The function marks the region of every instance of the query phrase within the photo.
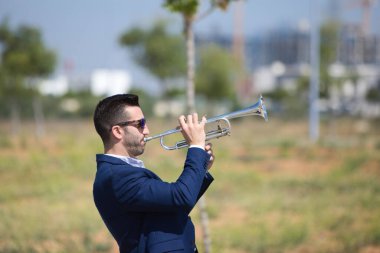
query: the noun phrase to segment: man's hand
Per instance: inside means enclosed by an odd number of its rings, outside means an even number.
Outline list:
[[[209,143],[205,146],[205,150],[210,156],[210,158],[207,168],[208,171],[212,166],[215,160],[215,157],[212,149],[212,145],[213,144]]]
[[[201,122],[198,121],[198,116],[197,112],[192,114],[187,116],[187,118],[183,115],[182,114],[179,118],[179,123],[182,130],[181,131],[183,136],[189,145],[196,145],[200,146],[205,147],[205,141],[206,137],[205,130],[206,118],[207,117],[203,116]]]

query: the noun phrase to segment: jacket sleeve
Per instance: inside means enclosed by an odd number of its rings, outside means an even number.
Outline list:
[[[207,163],[209,159],[209,155],[204,150],[198,149],[189,149],[187,155],[183,170],[176,182],[170,183],[164,182],[157,177],[153,177],[143,169],[138,169],[130,171],[126,170],[114,175],[112,180],[113,190],[117,199],[124,207],[127,211],[152,212],[166,212],[189,211],[194,207],[203,188],[207,185],[206,189],[209,184],[204,185],[204,180],[206,176],[207,169]]]
[[[211,174],[207,172],[204,178],[202,186],[197,198],[198,201],[206,191],[210,185],[213,181],[214,179]]]

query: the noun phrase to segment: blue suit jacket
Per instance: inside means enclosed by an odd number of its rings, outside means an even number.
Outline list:
[[[183,171],[176,182],[168,183],[161,180],[158,176],[148,169],[134,167],[117,158],[101,154],[97,155],[97,172],[93,187],[93,195],[96,206],[105,224],[117,242],[122,253],[133,252],[143,253],[179,252],[194,253],[195,237],[194,226],[188,214],[213,180],[212,176],[207,173],[207,164],[210,156],[204,150],[197,148],[189,148]]]

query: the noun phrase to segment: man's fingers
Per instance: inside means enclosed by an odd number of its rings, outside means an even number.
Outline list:
[[[201,120],[200,123],[201,126],[205,126],[205,125],[207,121],[206,117],[204,116],[203,115]]]
[[[198,124],[198,114],[197,113],[193,113],[192,116],[193,122],[194,124]]]
[[[181,116],[180,115],[178,119],[179,123],[184,123],[185,121],[185,117],[186,116],[182,115]]]
[[[205,150],[211,157],[210,156],[210,161],[214,160],[213,156],[212,145],[213,144],[210,143],[206,144],[205,149]]]
[[[183,128],[186,124],[186,119],[184,115],[181,115],[178,119],[180,125],[182,129],[183,129]]]
[[[178,120],[179,120],[182,131],[181,131],[184,137],[189,145],[198,145],[204,147],[205,145],[205,135],[204,124],[205,120],[203,119],[202,118],[202,122],[199,122],[198,114],[197,113],[193,113],[186,116],[181,115]]]
[[[182,115],[179,118],[179,122],[183,124],[185,123],[189,125],[197,124],[198,123],[202,125],[206,124],[207,120],[205,116],[202,116],[202,119],[199,123],[199,117],[197,113],[193,113],[186,116]]]
[[[193,124],[193,117],[190,113],[188,116],[187,114],[187,124],[190,124],[188,125]]]

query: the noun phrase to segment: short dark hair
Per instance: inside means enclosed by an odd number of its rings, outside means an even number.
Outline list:
[[[100,136],[103,142],[104,143],[108,143],[110,136],[110,130],[113,126],[119,122],[127,120],[124,113],[126,106],[139,106],[138,96],[133,94],[118,94],[106,98],[100,101],[97,105],[95,110],[93,119],[95,128],[97,132]]]

